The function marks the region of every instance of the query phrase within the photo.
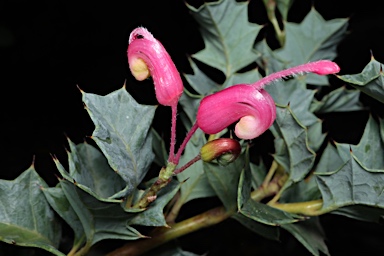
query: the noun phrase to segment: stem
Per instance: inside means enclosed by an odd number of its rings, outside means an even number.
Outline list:
[[[177,166],[174,164],[169,162],[167,166],[168,167],[163,167],[160,171],[158,178],[149,189],[141,198],[132,208],[137,208],[142,209],[146,208],[149,204],[155,200],[158,192],[167,185],[168,185],[171,180],[174,170]]]
[[[174,171],[174,175],[181,173],[183,171],[192,165],[196,162],[200,160],[201,159],[201,155],[199,154],[194,158],[192,159],[187,163],[185,165]]]
[[[280,44],[280,46],[283,46],[285,42],[285,32],[281,30],[276,17],[275,12],[276,8],[276,4],[275,0],[263,0],[267,13],[268,17],[272,24],[276,33],[276,36]]]
[[[315,200],[311,201],[294,203],[276,203],[268,204],[273,207],[290,213],[306,215],[307,216],[317,216],[325,213],[325,212],[321,210],[323,205],[323,200],[319,199],[320,200]]]
[[[177,101],[176,103],[171,105],[172,114],[171,123],[172,121],[171,128],[171,136],[170,149],[168,161],[169,162],[175,163],[174,161],[175,157],[175,153],[176,135],[176,125],[177,107]]]
[[[224,210],[226,209],[222,206],[207,211],[203,213],[188,219],[175,224],[170,228],[166,228],[156,229],[153,233],[153,237],[149,239],[145,239],[126,244],[126,245],[106,255],[108,256],[131,256],[140,255],[156,247],[172,240],[200,229],[209,227],[219,223],[223,221],[228,218],[236,212],[231,211],[231,212]]]
[[[271,166],[261,186],[267,187],[266,186],[268,185],[276,171],[278,167],[278,165],[276,161],[273,161]]]
[[[199,127],[198,127],[197,123],[194,123],[194,124],[189,131],[186,136],[184,140],[180,146],[176,155],[174,159],[173,158],[173,162],[176,166],[177,165],[180,159],[181,155],[184,150],[186,146],[186,145],[196,131]]]

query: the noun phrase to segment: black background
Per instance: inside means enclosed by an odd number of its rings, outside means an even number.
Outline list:
[[[57,172],[50,155],[57,155],[61,161],[66,161],[66,136],[76,143],[84,142],[91,135],[94,127],[83,107],[78,87],[85,91],[104,95],[122,87],[127,79],[127,88],[140,103],[157,104],[152,87],[132,85],[133,79],[128,69],[126,51],[130,31],[138,26],[147,27],[164,45],[172,57],[180,72],[190,72],[187,56],[201,50],[204,46],[195,21],[191,17],[183,1],[174,0],[158,1],[38,1],[15,0],[0,2],[0,79],[2,91],[1,98],[1,164],[0,179],[14,179],[33,163],[39,173],[51,186],[55,185]],[[377,1],[320,0],[316,1],[296,0],[289,14],[289,21],[300,22],[313,5],[326,20],[336,18],[350,18],[349,33],[340,44],[336,61],[341,66],[341,74],[359,73],[369,61],[372,53],[376,60],[384,64],[384,21]],[[333,255],[344,255],[347,251],[376,253],[380,242],[384,241],[383,227],[329,215],[321,217],[329,239],[330,250]],[[325,117],[325,127],[331,139],[342,142],[357,142],[364,128],[367,113],[349,113],[341,118],[337,115]],[[205,232],[198,232],[183,239],[186,248],[193,250],[198,247],[218,252],[211,255],[226,255],[214,246],[221,242],[203,235],[217,236],[229,228],[250,235],[232,244],[243,244],[246,249],[250,242],[246,239],[257,239],[239,226],[229,221]],[[287,255],[307,255],[306,251],[291,238],[283,235],[286,243],[273,244],[276,256],[285,250]],[[258,15],[253,21],[259,24],[269,24],[261,1],[251,1],[250,5]],[[160,127],[169,125],[169,113],[160,106],[154,123]],[[383,105],[363,97],[363,102],[374,109]],[[271,27],[267,25],[260,34],[267,37]],[[239,239],[228,234],[229,239]],[[380,116],[383,110],[375,110]],[[292,254],[287,253],[293,248]]]

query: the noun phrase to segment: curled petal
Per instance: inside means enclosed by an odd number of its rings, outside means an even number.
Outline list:
[[[246,139],[252,139],[257,137],[266,131],[273,123],[276,117],[276,108],[272,97],[264,90],[257,90],[250,85],[240,84],[225,89],[204,98],[200,103],[197,114],[197,123],[200,129],[201,129],[208,134],[214,134],[219,132],[240,119],[235,128],[235,133],[239,138]]]
[[[153,36],[148,30],[142,27],[139,27],[132,31],[130,35],[128,48],[127,52],[129,65],[131,72],[136,79],[140,81],[145,79],[150,76],[152,76],[155,87],[156,97],[160,104],[168,106],[173,105],[177,103],[183,91],[183,86],[181,78],[171,58],[161,43],[156,39]]]

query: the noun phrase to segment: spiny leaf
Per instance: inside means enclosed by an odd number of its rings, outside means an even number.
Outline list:
[[[237,71],[255,61],[258,56],[256,52],[252,50],[256,37],[261,29],[260,25],[255,24],[248,22],[248,2],[237,2],[233,0],[204,3],[201,7],[197,9],[187,4],[188,7],[191,11],[192,16],[196,19],[200,26],[201,33],[203,37],[205,45],[205,49],[193,55],[194,58],[223,72],[227,78]]]
[[[344,147],[337,146],[337,154],[333,154],[331,158],[322,157],[319,163],[318,168],[315,172],[323,199],[323,210],[333,210],[344,206],[353,205],[363,205],[375,207],[384,208],[384,173],[380,172],[367,172],[356,160],[357,158],[354,154]],[[334,149],[331,150],[335,153]],[[329,156],[332,154],[326,154]],[[333,147],[329,145],[328,147]]]
[[[73,247],[78,247],[79,249],[85,241],[85,233],[82,225],[79,218],[70,204],[63,191],[59,183],[57,187],[51,187],[43,188],[43,191],[46,198],[50,205],[56,212],[60,217],[64,219],[67,224],[71,227],[74,233],[74,238]]]
[[[341,87],[332,91],[321,99],[321,101],[313,100],[311,106],[311,111],[320,114],[332,112],[346,112],[363,110],[363,106],[359,100],[360,92],[356,90],[348,90],[344,87]]]
[[[67,199],[80,221],[86,236],[86,242],[87,246],[91,246],[99,241],[107,239],[114,239],[133,240],[144,237],[140,233],[130,226],[130,222],[129,222],[133,215],[125,212],[124,211],[120,204],[103,202],[99,201],[95,198],[77,187],[72,183],[66,180],[61,180],[60,185]]]
[[[384,65],[376,60],[372,56],[371,60],[366,66],[361,73],[352,75],[346,75],[338,76],[340,79],[348,83],[357,89],[358,89],[370,96],[384,103],[384,76],[383,69]]]
[[[42,191],[42,188],[46,188],[47,184],[42,180],[36,172],[33,165],[13,181],[0,180],[0,241],[20,246],[33,247],[37,247],[50,252],[55,255],[64,256],[64,254],[57,250],[61,234],[61,229],[59,224]]]
[[[289,104],[297,119],[304,125],[309,126],[317,122],[318,118],[310,111],[310,106],[314,96],[315,92],[314,90],[310,90],[306,88],[306,85],[303,80],[297,79],[292,79],[287,81],[278,81],[271,84],[265,87],[265,89],[272,97],[277,105],[282,106],[286,106]]]
[[[380,127],[378,123],[370,116],[368,120],[362,137],[358,145],[337,144],[338,148],[344,148],[343,152],[348,152],[350,147],[357,161],[365,170],[372,172],[380,172],[384,173],[384,143],[380,137]],[[348,153],[347,156],[348,159]]]
[[[348,25],[348,19],[336,19],[325,21],[321,15],[313,8],[311,10],[300,24],[289,22],[285,23],[286,39],[285,45],[282,48],[275,51],[278,56],[288,62],[290,67],[313,61],[324,59],[333,60],[336,56],[336,48],[338,44],[344,36]],[[312,84],[319,85],[328,84],[326,77],[309,74],[307,76],[307,82]]]
[[[189,62],[193,72],[193,75],[189,74],[184,74],[184,76],[189,84],[198,94],[203,95],[207,95],[212,93],[218,90],[219,86],[219,85],[202,72],[191,58],[188,58]]]
[[[286,188],[294,183],[298,182],[304,178],[308,174],[312,167],[315,159],[315,154],[308,146],[307,131],[297,120],[290,107],[277,107],[277,116],[274,125],[270,128],[275,137],[275,148],[276,152],[274,155],[275,160],[289,173],[289,177],[284,188]]]
[[[100,148],[108,160],[110,166],[123,178],[126,183],[128,188],[127,195],[141,182],[154,158],[152,150],[152,140],[149,131],[156,107],[154,106],[147,106],[138,104],[128,93],[123,86],[123,88],[113,92],[105,96],[101,96],[93,94],[82,92],[87,111],[95,124],[95,128],[92,137]]]

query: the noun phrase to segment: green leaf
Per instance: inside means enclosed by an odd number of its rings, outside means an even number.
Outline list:
[[[119,204],[113,203],[102,202],[80,189],[70,182],[65,180],[61,180],[60,184],[65,195],[81,223],[86,236],[86,245],[91,246],[99,241],[106,239],[114,239],[133,240],[144,237],[140,233],[130,226],[130,220],[133,215],[125,212]]]
[[[69,144],[71,152],[68,152],[69,173],[75,185],[92,195],[99,200],[109,202],[121,202],[120,198],[125,195],[127,188],[123,179],[119,175],[114,172],[108,164],[107,159],[102,155],[100,151],[87,143],[83,143],[76,145],[69,140]]]
[[[0,241],[20,246],[35,247],[43,249],[57,255],[63,256],[64,254],[57,250],[61,234],[61,229],[59,224],[42,191],[47,185],[38,175],[33,166],[32,166],[13,181],[0,180]]]
[[[185,203],[193,199],[200,198],[215,196],[215,192],[211,186],[205,173],[204,172],[204,166],[202,161],[198,161],[188,168],[182,172],[177,175],[178,180],[183,183],[180,190],[181,194],[179,201]],[[185,150],[181,158],[178,166],[181,167],[200,153],[200,149],[206,142],[203,132],[201,130],[197,130],[187,145]]]
[[[368,120],[362,137],[358,145],[338,144],[338,147],[344,147],[344,152],[348,152],[349,147],[351,149],[354,155],[357,162],[366,170],[372,172],[380,172],[384,173],[384,159],[383,155],[384,151],[384,143],[380,137],[380,127],[378,123],[370,116]]]
[[[190,58],[188,58],[191,67],[193,71],[193,75],[188,74],[184,74],[184,76],[189,84],[198,94],[203,95],[207,95],[212,93],[216,91],[220,85],[219,85],[211,79],[199,69],[195,62]]]
[[[136,214],[130,221],[131,226],[132,225],[155,226],[168,226],[164,218],[163,209],[174,196],[179,189],[182,183],[178,182],[177,180],[173,179],[167,186],[160,191],[155,201],[150,204],[148,208],[144,211]]]
[[[307,248],[309,252],[316,256],[324,255],[330,255],[326,244],[325,243],[325,235],[320,223],[318,217],[312,217],[306,221],[290,224],[280,226],[285,229],[289,232],[301,243]],[[319,253],[322,252],[323,254]]]
[[[352,75],[348,75],[336,76],[344,81],[348,83],[355,88],[383,103],[384,103],[384,81],[383,64],[377,61],[372,57],[370,62],[366,66],[361,73]]]
[[[74,232],[74,238],[73,247],[80,247],[84,243],[85,239],[85,233],[83,227],[79,218],[66,197],[59,183],[57,187],[52,187],[43,188],[44,195],[52,208],[56,211],[60,217],[64,219],[67,224],[71,227]]]
[[[311,107],[311,111],[320,114],[332,112],[343,112],[358,111],[363,110],[363,106],[359,100],[360,92],[356,90],[348,90],[344,87],[341,87],[332,91],[321,99],[321,101],[313,100]]]
[[[326,159],[322,157],[321,162],[329,162],[329,164],[319,164],[324,167],[316,172],[318,183],[323,199],[323,211],[330,211],[344,206],[353,205],[363,205],[375,207],[384,208],[384,173],[376,172],[367,172],[356,160],[356,156],[346,148],[337,146],[339,156],[333,156],[333,159]],[[343,165],[339,166],[341,161]]]
[[[241,173],[240,177],[238,193],[238,211],[243,215],[253,220],[267,225],[276,226],[284,224],[291,223],[298,221],[300,217],[277,209],[269,206],[265,204],[254,201],[251,197],[251,175],[249,170],[245,169]]]
[[[147,172],[150,165],[154,159],[154,155],[152,151],[152,138],[149,130],[156,108],[155,106],[147,106],[138,104],[128,93],[123,86],[123,88],[113,92],[105,96],[101,96],[83,92],[83,100],[86,105],[86,108],[91,118],[95,124],[95,128],[92,137],[100,148],[108,160],[109,164],[124,180],[127,184],[128,189],[127,194],[133,191],[141,181]]]
[[[335,58],[337,54],[336,52],[338,43],[343,39],[348,25],[348,19],[336,19],[325,21],[321,15],[313,8],[311,10],[300,24],[289,22],[285,23],[286,40],[285,44],[282,48],[275,51],[278,57],[289,63],[289,66],[295,66],[312,61],[323,59],[327,59],[331,60]],[[312,74],[307,74],[307,82],[311,84],[320,85],[328,84],[326,77]]]
[[[223,72],[227,78],[237,71],[253,62],[257,59],[258,55],[253,49],[254,42],[262,26],[248,22],[248,2],[237,2],[234,0],[229,1],[207,2],[197,9],[187,4],[188,8],[191,10],[191,14],[200,25],[200,29],[205,45],[205,49],[193,55],[194,58]]]
[[[224,166],[214,163],[204,163],[204,170],[208,178],[208,180],[212,188],[213,188],[225,207],[227,211],[236,210],[237,208],[237,192],[239,180],[240,173],[244,166],[244,160],[241,156],[235,161],[228,165]]]
[[[276,152],[274,155],[274,159],[289,173],[289,177],[284,186],[284,189],[301,180],[309,173],[314,163],[315,158],[315,154],[308,146],[307,131],[297,120],[290,107],[277,107],[277,113],[276,120],[271,130],[275,137],[275,148]]]
[[[291,79],[287,81],[278,81],[265,87],[265,90],[271,95],[274,100],[276,105],[281,106],[286,106],[289,104],[290,108],[295,114],[296,118],[305,126],[309,126],[317,122],[318,118],[310,111],[310,106],[315,93],[315,91],[307,89],[305,82],[301,79]]]
[[[321,120],[317,120],[317,122],[308,127],[307,126],[308,145],[314,152],[317,152],[319,150],[323,143],[326,137],[326,134],[322,132],[322,124],[323,122]]]

